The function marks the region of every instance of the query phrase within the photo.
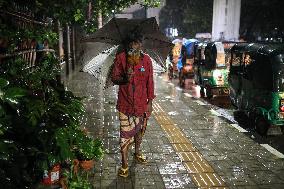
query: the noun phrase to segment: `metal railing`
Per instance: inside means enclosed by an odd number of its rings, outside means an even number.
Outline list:
[[[44,49],[40,50],[34,49],[27,49],[29,50],[24,50],[8,54],[0,54],[0,63],[1,63],[9,59],[14,59],[18,57],[20,57],[27,63],[27,67],[25,67],[31,71],[38,65],[43,57],[46,53],[53,53],[55,56],[55,50],[53,49]]]

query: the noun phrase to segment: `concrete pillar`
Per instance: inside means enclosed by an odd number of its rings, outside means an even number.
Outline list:
[[[212,33],[212,40],[238,40],[239,38],[240,17],[241,7],[241,0],[214,0],[213,8],[213,12]]]

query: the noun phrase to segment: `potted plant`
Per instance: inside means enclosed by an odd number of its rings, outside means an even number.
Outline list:
[[[82,131],[77,132],[76,140],[75,142],[76,156],[80,163],[80,167],[84,169],[85,170],[89,170],[93,168],[94,164],[94,160],[102,158],[103,154],[102,146],[102,142],[101,141],[97,139],[93,139],[93,138],[85,134],[84,131],[80,130]]]
[[[65,170],[65,173],[64,171],[63,176],[60,182],[62,188],[65,189],[91,189],[92,187],[92,186],[89,181],[88,175],[87,171],[84,175],[82,172],[75,172],[74,170],[75,168],[73,164],[70,169],[71,170]]]
[[[19,58],[1,64],[0,93],[0,157],[0,182],[4,184],[4,188],[13,188],[32,187],[32,185],[42,181],[45,172],[52,171],[53,167],[66,161],[74,159],[75,155],[74,147],[75,141],[76,131],[80,131],[80,117],[84,111],[84,108],[80,98],[74,96],[72,92],[66,91],[63,85],[56,80],[57,69],[55,64],[56,60],[51,55],[42,60],[41,68],[36,68],[33,73],[26,72],[25,66],[25,62]],[[59,171],[54,172],[58,175]]]

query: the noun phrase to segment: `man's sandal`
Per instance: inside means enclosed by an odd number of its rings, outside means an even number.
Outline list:
[[[138,163],[143,164],[147,164],[148,163],[146,157],[140,154],[141,155],[134,153],[134,158]]]
[[[118,175],[125,178],[128,177],[129,173],[129,168],[127,167],[128,168],[124,168],[120,167],[118,171]]]

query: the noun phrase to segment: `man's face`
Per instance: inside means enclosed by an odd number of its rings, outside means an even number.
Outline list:
[[[132,42],[131,44],[131,48],[137,50],[141,50],[142,46],[142,43],[139,41],[135,41],[137,42]]]

